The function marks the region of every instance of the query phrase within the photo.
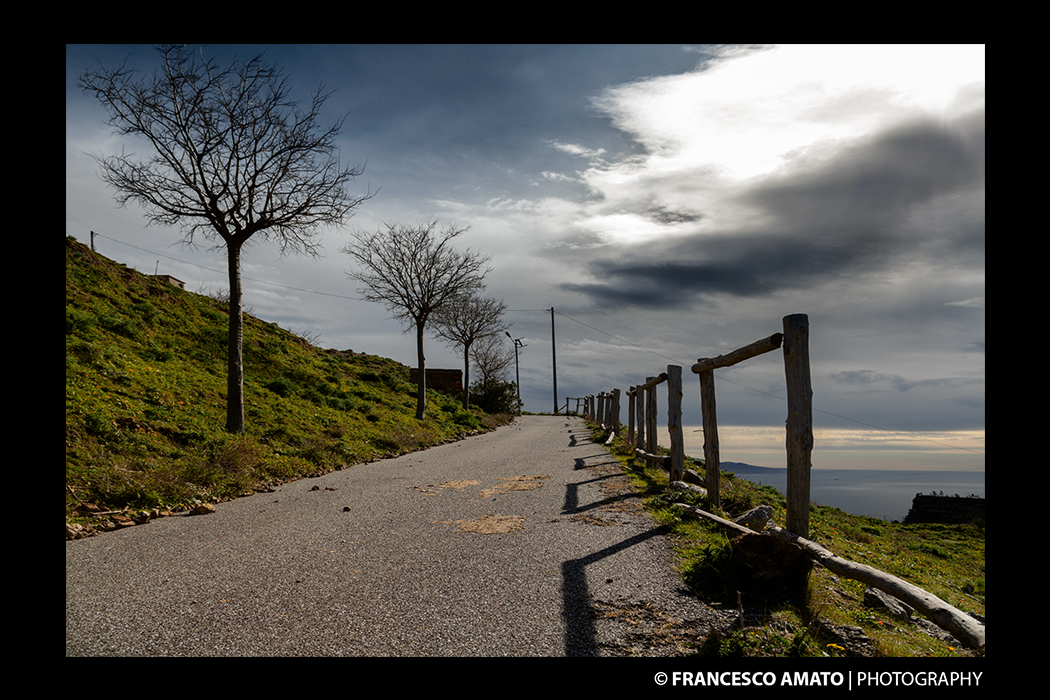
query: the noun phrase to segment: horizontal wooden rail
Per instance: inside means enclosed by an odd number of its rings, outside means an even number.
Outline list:
[[[697,374],[717,368],[731,366],[745,360],[780,348],[784,337],[783,333],[776,333],[766,338],[755,342],[728,353],[712,358],[701,358],[691,368],[692,372]]]
[[[669,378],[666,372],[652,378],[646,383],[635,387],[636,390],[647,390],[660,384]]]

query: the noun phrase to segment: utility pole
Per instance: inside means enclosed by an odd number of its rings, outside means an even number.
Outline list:
[[[516,389],[519,408],[521,407],[520,390],[520,374],[518,360],[518,347],[527,347],[521,342],[522,338],[514,339],[509,332],[505,331],[505,335],[512,340],[514,344],[515,354],[516,380]]]
[[[552,372],[553,382],[554,404],[554,414],[558,416],[558,398],[556,372],[555,330],[554,307],[551,308],[552,332]]]

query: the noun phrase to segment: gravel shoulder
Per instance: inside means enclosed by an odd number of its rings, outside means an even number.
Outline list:
[[[583,420],[556,416],[526,416],[496,431],[420,452],[282,485],[275,491],[220,504],[212,515],[170,517],[95,537],[66,541],[66,656],[672,656],[687,651],[682,643],[726,623],[723,616],[688,594],[673,568],[673,554],[662,531],[642,508],[615,461],[602,446],[591,443]]]

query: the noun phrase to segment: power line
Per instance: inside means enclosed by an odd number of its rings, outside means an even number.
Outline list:
[[[212,272],[219,274],[226,274],[226,271],[214,269],[200,264],[187,261],[168,255],[147,249],[95,232],[95,236],[107,239],[135,249],[172,260],[183,264],[197,267]],[[242,279],[273,286],[308,293],[352,300],[360,300],[356,297],[353,297],[285,285],[265,280],[248,277],[242,275]]]
[[[663,355],[643,346],[598,328],[550,308],[545,309],[514,309],[507,312],[552,312],[569,320],[624,343],[672,362],[685,366],[689,364]],[[135,249],[219,274],[225,272],[153,251],[95,232],[94,235],[114,241]],[[358,298],[285,285],[265,280],[247,277],[243,279],[296,291],[358,301]],[[813,410],[826,415],[889,433],[905,435],[909,433],[883,427],[817,408]],[[786,398],[746,385],[721,375],[721,380],[785,402]],[[984,452],[927,438],[918,438],[920,440],[985,456]]]

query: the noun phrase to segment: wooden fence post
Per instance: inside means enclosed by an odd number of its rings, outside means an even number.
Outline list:
[[[713,370],[707,370],[699,373],[701,399],[702,423],[704,438],[705,478],[709,498],[714,505],[720,507],[720,475],[719,446],[717,428],[716,406]]]
[[[645,419],[645,412],[646,408],[645,403],[646,391],[636,387],[636,400],[635,404],[636,416],[636,429],[637,427],[635,446],[639,449],[644,449],[645,445],[646,424]]]
[[[808,538],[811,459],[813,445],[812,422],[812,390],[809,354],[809,323],[807,314],[795,314],[784,317],[783,322],[784,331],[783,346],[785,365],[788,412],[786,424],[787,474],[786,498],[787,502],[786,529],[804,538]]]
[[[620,430],[619,416],[620,414],[620,388],[613,388],[609,409],[609,423],[613,434],[620,435]]]
[[[628,398],[628,429],[626,443],[632,446],[635,442],[635,422],[636,400],[636,388],[632,386],[626,391]]]
[[[646,388],[646,446],[645,451],[655,455],[658,449],[657,442],[657,404],[656,385]],[[647,377],[647,384],[653,381],[656,377]]]
[[[670,481],[682,481],[684,477],[684,443],[682,423],[682,400],[683,396],[682,383],[682,367],[675,365],[668,365],[667,370],[668,398],[668,427],[670,438],[670,446],[671,458],[669,467]]]

